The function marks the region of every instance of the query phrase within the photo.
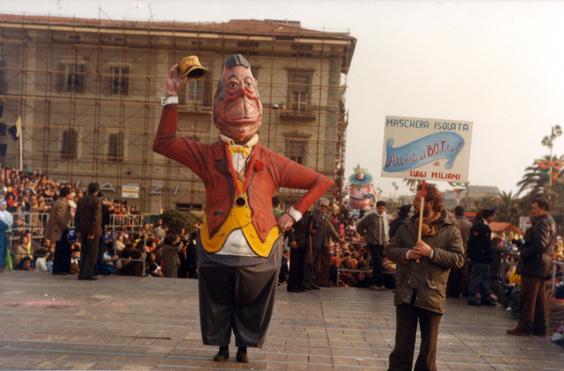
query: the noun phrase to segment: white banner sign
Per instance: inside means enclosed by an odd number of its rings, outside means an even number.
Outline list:
[[[122,198],[137,199],[139,198],[139,193],[140,187],[137,185],[122,185],[122,190],[121,194]]]
[[[470,148],[472,129],[472,122],[441,119],[418,118],[394,116],[386,116],[384,139],[384,147],[382,173],[383,177],[405,178],[421,180],[455,182],[468,182]]]

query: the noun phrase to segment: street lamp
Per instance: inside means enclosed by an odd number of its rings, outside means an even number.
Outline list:
[[[562,129],[560,125],[556,125],[551,128],[551,132],[550,136],[546,136],[541,140],[542,145],[548,147],[550,152],[549,160],[547,166],[549,170],[549,188],[552,189],[552,171],[555,166],[558,170],[562,165],[559,161],[553,161],[553,143],[556,138],[562,136]]]

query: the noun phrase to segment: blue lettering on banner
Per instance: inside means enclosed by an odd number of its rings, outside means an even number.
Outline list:
[[[447,159],[445,169],[451,169],[457,156],[464,146],[465,142],[463,137],[456,133],[452,132],[443,131],[426,136],[415,140],[400,147],[393,148],[394,139],[388,139],[386,146],[386,159],[384,167],[384,171],[391,172],[398,172],[417,168],[431,162],[441,159]]]

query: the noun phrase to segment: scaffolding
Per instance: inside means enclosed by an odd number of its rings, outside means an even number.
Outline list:
[[[205,191],[199,179],[187,168],[152,152],[151,143],[162,110],[159,103],[164,87],[164,77],[171,66],[186,55],[196,54],[209,70],[208,77],[183,88],[179,98],[179,133],[209,144],[217,140],[218,133],[212,121],[212,106],[215,82],[220,77],[223,60],[230,54],[241,53],[250,60],[264,107],[263,122],[259,135],[264,145],[335,179],[334,196],[339,203],[343,184],[346,132],[348,121],[345,105],[346,78],[354,50],[356,40],[346,32],[330,32],[305,29],[297,22],[269,20],[234,20],[223,23],[142,22],[53,17],[0,15],[0,97],[5,107],[3,121],[12,122],[21,116],[24,164],[34,170],[40,170],[57,180],[83,185],[92,180],[100,182],[104,194],[117,199],[126,196],[146,213],[173,206],[200,210],[205,203]],[[6,136],[0,137],[7,145],[7,151],[0,163],[18,167],[16,154],[17,143]],[[298,197],[296,191],[283,189],[280,196],[288,200]]]

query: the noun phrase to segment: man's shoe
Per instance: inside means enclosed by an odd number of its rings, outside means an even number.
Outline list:
[[[516,328],[508,330],[506,330],[506,334],[508,335],[519,336],[529,336],[530,334],[530,333],[526,331],[516,327]]]
[[[532,335],[536,336],[540,336],[542,337],[546,336],[546,331],[534,331],[533,329]]]
[[[97,280],[97,278],[95,277],[78,277],[79,280]]]
[[[228,346],[220,346],[219,349],[218,353],[214,356],[213,361],[218,362],[225,362],[229,357],[229,353]]]
[[[383,285],[372,285],[368,287],[370,288],[368,289],[380,291],[385,291],[386,289],[387,288]]]
[[[480,300],[476,298],[469,298],[467,302],[468,305],[476,306],[480,306],[481,304]]]
[[[490,299],[484,299],[486,300],[481,300],[481,304],[483,305],[492,306],[496,306],[496,303]]]
[[[236,356],[237,362],[242,363],[248,363],[249,361],[249,359],[247,353],[247,348],[245,347],[239,347]]]
[[[319,290],[320,288],[320,287],[314,284],[312,284],[311,287],[311,289],[315,290]]]

